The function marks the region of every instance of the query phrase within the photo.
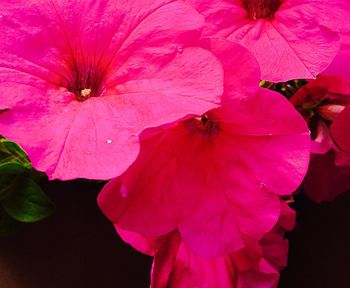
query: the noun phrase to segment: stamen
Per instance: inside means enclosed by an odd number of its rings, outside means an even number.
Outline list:
[[[199,133],[210,136],[215,135],[220,131],[220,128],[218,123],[209,116],[205,114],[199,117],[195,117],[191,118],[186,121],[185,122],[185,127],[191,131],[193,133]]]
[[[88,97],[88,95],[89,97],[91,93],[91,89],[86,88],[82,90],[81,91],[81,96],[84,98]]]
[[[103,65],[82,57],[82,59],[73,58],[70,63],[67,64],[67,76],[64,81],[61,85],[74,94],[77,100],[81,102],[85,101],[92,97],[98,97],[102,95],[105,89],[106,69]]]
[[[216,125],[217,124],[213,121],[209,119],[207,114],[204,114],[200,119],[201,122],[203,126],[203,128],[209,131],[215,127]]]

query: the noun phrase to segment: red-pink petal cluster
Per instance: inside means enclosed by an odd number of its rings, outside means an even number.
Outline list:
[[[223,36],[245,46],[252,52],[259,62],[262,72],[261,79],[277,82],[301,78],[314,78],[329,65],[339,49],[339,32],[349,31],[350,25],[343,19],[348,19],[350,15],[350,3],[343,0],[320,1],[316,0],[223,0],[214,1],[193,0],[186,0],[206,17],[205,35]]]
[[[343,67],[349,65],[349,61],[350,51],[345,44],[342,49],[329,69],[315,80],[311,80],[307,85],[298,90],[296,94],[290,100],[303,115],[308,123],[312,134],[312,144],[311,148],[312,156],[308,172],[303,185],[305,191],[315,202],[328,201],[335,199],[338,195],[350,189],[350,151],[345,148],[344,141],[349,135],[348,130],[349,124],[346,120],[349,108],[346,108],[350,102],[350,75],[345,75]]]
[[[139,149],[139,133],[145,128],[155,126],[176,120],[190,113],[202,113],[217,106],[222,92],[222,69],[216,58],[209,52],[195,46],[201,34],[203,19],[194,9],[180,1],[165,0],[145,1],[102,0],[98,1],[86,0],[71,1],[67,0],[21,0],[9,1],[1,1],[0,32],[1,36],[0,47],[0,133],[22,145],[28,154],[36,169],[46,172],[50,178],[68,179],[77,178],[108,179],[121,174],[137,156]]]
[[[285,267],[287,262],[288,245],[288,241],[284,239],[284,231],[293,229],[294,224],[295,214],[286,204],[282,202],[281,211],[281,215],[278,222],[271,231],[265,234],[263,238],[257,243],[250,243],[250,245],[234,253],[226,254],[220,257],[209,258],[198,256],[191,251],[182,240],[180,234],[176,230],[158,238],[146,238],[136,233],[124,230],[116,226],[119,235],[128,243],[141,252],[155,257],[154,259],[151,276],[151,288],[166,287],[196,287],[200,288],[209,287],[242,288],[268,288],[277,287],[279,276],[279,271]]]
[[[305,122],[285,98],[273,91],[258,88],[259,71],[254,60],[246,50],[228,41],[214,40],[209,43],[210,50],[222,61],[225,73],[224,93],[221,107],[201,115],[186,118],[175,123],[144,131],[141,137],[141,151],[134,163],[118,178],[107,184],[99,196],[99,205],[108,218],[123,229],[136,232],[146,237],[157,237],[178,230],[184,243],[194,252],[203,256],[219,256],[234,252],[244,247],[249,243],[256,242],[275,225],[280,214],[279,195],[290,195],[298,186],[306,173],[309,153],[309,134]],[[236,79],[243,80],[241,74],[248,67],[255,67],[251,74],[245,75],[246,81],[241,81],[241,92],[237,92],[234,84]],[[236,53],[226,58],[233,49]],[[251,86],[255,79],[255,85]]]

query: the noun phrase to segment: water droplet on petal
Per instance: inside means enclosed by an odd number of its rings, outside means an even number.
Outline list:
[[[178,46],[177,49],[177,50],[181,55],[183,52],[183,47],[182,46]]]
[[[260,185],[260,189],[265,189],[266,188],[266,184],[263,182],[261,182]]]
[[[91,152],[90,151],[86,151],[86,154],[91,155]]]
[[[107,139],[106,142],[107,144],[111,144],[113,141],[111,139]]]

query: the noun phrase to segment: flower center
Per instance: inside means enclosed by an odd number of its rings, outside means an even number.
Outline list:
[[[207,114],[205,114],[201,116],[200,119],[198,119],[201,123],[198,125],[202,126],[201,128],[207,131],[211,131],[213,128],[214,130],[217,125],[215,122],[209,119]]]
[[[281,4],[282,4],[283,0],[242,0],[244,8],[245,8],[248,14],[248,18],[255,20],[261,18],[269,19],[274,17],[275,12],[277,11]]]
[[[104,90],[105,76],[105,70],[99,67],[99,65],[92,64],[78,63],[77,61],[73,61],[69,68],[69,74],[64,85],[69,91],[73,93],[78,101],[82,102],[92,97],[97,97],[101,95]]]
[[[196,133],[200,132],[199,133],[207,135],[213,135],[217,134],[220,130],[219,124],[215,121],[211,119],[210,115],[206,114],[203,115],[199,117],[194,117],[185,121],[185,125],[191,132]]]

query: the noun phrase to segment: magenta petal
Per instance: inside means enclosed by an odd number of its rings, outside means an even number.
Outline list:
[[[218,177],[216,191],[207,184],[208,191],[205,201],[198,199],[197,202],[202,203],[202,207],[193,210],[190,218],[182,224],[179,225],[179,230],[183,238],[183,240],[194,253],[204,256],[216,256],[235,251],[244,247],[246,243],[257,241],[275,224],[280,212],[279,207],[279,200],[275,195],[259,191],[249,190],[248,185],[252,185],[247,180],[244,184],[237,180],[238,177],[243,176],[231,170],[232,175],[222,175],[223,180],[214,170],[214,176]],[[202,191],[206,191],[204,187]]]
[[[176,254],[176,261],[173,265],[171,273],[167,283],[174,287],[234,287],[233,284],[238,276],[235,270],[233,261],[231,260],[229,256],[214,258],[203,258],[192,253],[182,241]]]
[[[295,7],[298,9],[302,9],[307,14],[312,15],[319,20],[320,24],[330,28],[335,31],[344,33],[350,31],[350,24],[348,21],[344,21],[344,16],[349,14],[350,8],[350,2],[347,0],[330,0],[326,1],[312,0],[287,0],[291,4],[287,7]]]
[[[295,219],[295,213],[285,203],[281,201],[281,214],[278,222],[273,229],[266,234],[258,243],[251,243],[246,247],[232,254],[226,254],[220,257],[203,257],[195,254],[183,241],[178,231],[174,231],[156,238],[145,238],[140,235],[126,231],[116,227],[118,232],[124,240],[135,248],[144,253],[149,253],[154,256],[154,260],[151,275],[151,288],[172,287],[218,287],[237,288],[241,287],[250,288],[275,288],[278,282],[279,276],[279,272],[286,264],[288,248],[288,241],[284,239],[284,229],[291,229]]]
[[[291,231],[294,228],[296,219],[296,213],[288,204],[283,201],[281,201],[281,214],[279,219],[277,225],[278,226],[283,229],[287,231]]]
[[[239,284],[236,288],[273,288],[277,287],[278,282],[279,278],[279,274],[278,270],[269,263],[266,260],[262,259],[259,264],[258,268],[255,270],[251,270],[240,274]]]
[[[240,155],[238,159],[242,159],[249,164],[247,169],[265,189],[272,191],[278,194],[287,194],[296,189],[305,175],[308,164],[309,158],[310,145],[309,132],[305,122],[288,101],[279,94],[269,90],[261,89],[260,94],[253,98],[246,100],[232,101],[231,105],[235,107],[235,113],[230,113],[229,106],[222,108],[223,112],[221,117],[225,123],[224,129],[237,136],[225,139],[227,147],[237,150],[237,154]],[[273,173],[269,173],[273,169],[277,170]]]
[[[168,239],[168,235],[166,235],[159,237],[149,238],[143,237],[140,235],[136,233],[122,229],[116,225],[115,224],[115,228],[120,237],[127,243],[140,252],[147,255],[154,256],[157,252],[159,248],[159,246],[163,244],[162,243]]]
[[[331,131],[335,141],[346,153],[350,155],[350,137],[349,133],[350,121],[350,106],[348,106],[334,121],[331,127]]]
[[[347,78],[349,78],[350,72],[350,34],[349,32],[341,35],[341,43],[342,45],[337,55],[334,59],[332,63],[328,67],[322,74],[325,75],[334,75],[341,76]]]
[[[138,75],[135,76],[135,80],[131,80],[116,86],[112,93],[116,93],[118,97],[114,97],[114,101],[139,108],[139,118],[137,123],[142,128],[149,126],[158,126],[165,123],[177,120],[180,115],[186,115],[189,110],[195,114],[199,114],[219,104],[221,95],[223,91],[222,85],[223,81],[223,73],[221,64],[210,52],[200,48],[191,47],[189,48],[184,48],[181,53],[177,53],[169,62],[165,62],[163,67],[146,76],[150,78],[137,79]],[[192,63],[197,63],[195,70]],[[128,75],[133,74],[130,70]],[[207,78],[210,74],[210,80]]]
[[[226,105],[222,107],[222,117],[223,121],[228,123],[227,127],[230,131],[240,135],[259,136],[279,136],[291,134],[304,134],[308,133],[307,124],[291,104],[280,94],[268,89],[260,88],[254,96],[242,98],[232,98]],[[229,113],[234,105],[235,113]],[[276,121],[277,118],[281,121]]]
[[[311,152],[317,154],[324,154],[328,152],[332,147],[334,144],[331,136],[329,127],[322,121],[320,121],[317,126],[316,129],[316,136],[311,143]]]
[[[280,233],[280,234],[275,231],[271,232],[270,230],[270,232],[264,235],[263,239],[261,239],[259,243],[263,248],[264,253],[264,257],[272,264],[276,267],[280,269],[286,268],[287,264],[287,258],[289,245],[288,240],[284,239],[284,231]]]
[[[287,18],[277,17],[274,22],[260,21],[245,27],[243,31],[238,31],[231,35],[230,39],[237,41],[249,49],[257,59],[260,65],[262,74],[261,78],[275,82],[281,82],[293,79],[302,78],[315,78],[319,72],[325,69],[335,56],[339,48],[338,38],[336,34],[324,27],[320,27],[310,30],[306,30],[304,26],[300,26],[290,25],[300,16],[291,14]],[[306,42],[301,39],[314,39],[311,41]],[[319,55],[315,56],[315,51],[319,51]]]
[[[137,133],[125,130],[127,122],[119,120],[126,118],[116,116],[121,114],[121,107],[113,112],[114,107],[96,97],[84,103],[72,102],[64,108],[57,114],[56,110],[42,116],[36,112],[35,105],[32,112],[27,109],[31,106],[25,106],[26,119],[13,118],[22,115],[17,109],[10,110],[14,112],[3,115],[3,120],[0,125],[1,131],[7,131],[8,127],[12,128],[7,134],[10,139],[17,139],[24,143],[23,147],[31,157],[34,166],[40,170],[46,170],[50,177],[62,179],[84,178],[97,179],[110,178],[121,172],[115,162],[127,163],[131,162],[137,157],[139,142]],[[34,118],[37,125],[33,126],[30,115]],[[109,115],[114,115],[118,120],[114,119]],[[44,138],[50,140],[43,143]],[[23,132],[32,131],[28,134]]]
[[[333,200],[342,193],[350,189],[350,167],[340,167],[335,165],[335,153],[332,149],[328,153],[320,155],[312,155],[309,169],[304,181],[303,187],[305,192],[311,199],[317,203],[324,201],[331,201]]]
[[[260,69],[258,63],[251,53],[244,47],[231,41],[226,40],[223,38],[217,38],[213,37],[203,39],[203,46],[214,53],[217,58],[221,61],[225,72],[224,76],[225,92],[221,100],[223,103],[232,98],[246,99],[249,97],[254,97],[257,93],[259,89],[260,75]]]

